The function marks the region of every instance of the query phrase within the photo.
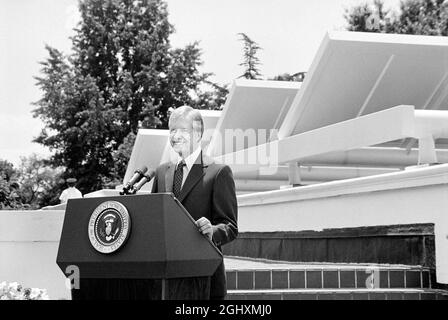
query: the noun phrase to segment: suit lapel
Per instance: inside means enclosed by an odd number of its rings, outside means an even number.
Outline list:
[[[181,193],[178,200],[182,202],[192,189],[200,180],[204,175],[205,174],[204,169],[202,158],[202,152],[201,152],[191,169],[183,186],[181,190]]]
[[[174,171],[175,171],[176,164],[172,163],[170,163],[165,173],[165,192],[172,192],[173,188]]]

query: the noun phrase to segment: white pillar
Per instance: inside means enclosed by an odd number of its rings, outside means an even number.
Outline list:
[[[297,185],[301,184],[300,169],[300,164],[297,162],[289,162],[288,165],[288,177],[289,185]]]
[[[437,157],[435,149],[435,145],[434,138],[431,136],[425,136],[421,138],[419,138],[419,152],[418,163],[419,165],[437,163]]]

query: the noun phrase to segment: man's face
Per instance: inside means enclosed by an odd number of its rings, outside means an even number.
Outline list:
[[[170,142],[175,152],[184,158],[193,152],[196,147],[198,143],[198,139],[197,135],[193,131],[193,127],[192,122],[188,119],[183,119],[179,118],[173,121],[170,121],[169,125],[170,135]]]

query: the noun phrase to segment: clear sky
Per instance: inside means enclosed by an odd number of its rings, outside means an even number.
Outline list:
[[[243,72],[239,65],[242,59],[242,44],[238,39],[237,33],[244,32],[263,48],[258,55],[262,63],[260,70],[265,77],[270,77],[287,72],[292,73],[307,70],[324,35],[327,30],[343,30],[345,25],[344,9],[365,2],[365,0],[168,0],[169,20],[175,27],[176,31],[171,37],[171,43],[175,48],[198,40],[203,51],[203,63],[202,71],[215,73],[213,80],[221,84],[230,83]],[[48,150],[31,141],[40,131],[43,126],[41,121],[32,117],[31,112],[35,107],[31,103],[38,100],[41,94],[35,84],[33,77],[39,74],[40,67],[38,63],[46,58],[45,43],[66,53],[70,53],[72,30],[79,18],[77,10],[77,0],[0,0],[0,159],[6,159],[16,165],[20,162],[20,156],[27,156],[34,152],[44,155],[50,154]],[[385,0],[386,8],[397,9],[399,0]]]

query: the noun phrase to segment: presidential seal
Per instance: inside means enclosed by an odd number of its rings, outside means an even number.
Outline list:
[[[106,201],[98,206],[93,212],[90,218],[88,228],[88,235],[91,243],[94,248],[101,253],[108,254],[114,252],[124,245],[130,232],[131,222],[129,214],[125,206],[116,201]]]

